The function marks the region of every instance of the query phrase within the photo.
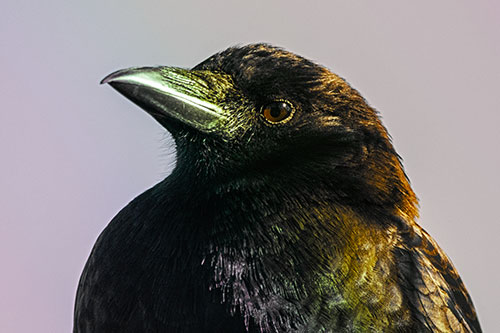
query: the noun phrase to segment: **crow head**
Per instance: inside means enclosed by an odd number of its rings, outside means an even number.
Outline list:
[[[255,44],[231,48],[210,57],[192,69],[169,67],[149,67],[126,69],[113,73],[103,80],[149,113],[173,135],[177,148],[177,164],[174,173],[181,173],[190,178],[210,183],[210,179],[217,179],[218,184],[253,180],[282,187],[290,186],[303,192],[326,191],[336,200],[347,204],[366,205],[413,219],[417,214],[416,199],[387,133],[377,114],[356,91],[342,79],[327,69],[295,54],[264,44]]]

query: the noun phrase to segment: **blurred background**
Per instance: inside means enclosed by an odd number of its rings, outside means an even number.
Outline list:
[[[80,273],[97,236],[115,214],[136,196],[168,175],[174,163],[170,136],[148,115],[107,86],[99,86],[100,79],[114,70],[139,65],[169,65],[191,67],[210,55],[229,46],[261,41],[279,45],[329,67],[357,88],[382,115],[420,200],[421,222],[453,260],[474,300],[484,331],[494,333],[500,326],[498,302],[500,296],[499,269],[500,129],[500,4],[493,0],[466,1],[458,0],[405,2],[399,1],[200,1],[122,1],[3,0],[0,9],[0,332],[71,332],[74,297]]]

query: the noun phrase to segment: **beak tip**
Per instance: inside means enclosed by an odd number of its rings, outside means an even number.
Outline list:
[[[115,77],[116,79],[117,73],[118,72],[113,72],[115,73],[112,73],[103,78],[100,82],[101,85],[104,84],[112,82]]]
[[[122,81],[128,76],[135,73],[140,73],[141,71],[150,70],[154,68],[155,67],[131,67],[133,68],[128,68],[116,71],[110,74],[103,78],[100,82],[100,84],[112,83],[116,81]]]

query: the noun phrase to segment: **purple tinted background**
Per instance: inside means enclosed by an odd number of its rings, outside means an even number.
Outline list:
[[[176,1],[44,1],[6,0],[0,7],[0,220],[0,332],[70,332],[74,296],[79,275],[95,239],[111,218],[134,197],[166,176],[173,165],[170,138],[152,119],[109,87],[97,85],[100,79],[112,71],[128,66],[164,64],[190,67],[215,52],[233,44],[264,41],[280,45],[325,65],[346,78],[381,112],[421,202],[421,223],[437,240],[454,261],[474,299],[484,330],[492,332],[500,327],[497,311],[499,298],[498,237],[500,115],[500,5],[494,1],[420,1],[411,3],[398,1],[294,1]]]

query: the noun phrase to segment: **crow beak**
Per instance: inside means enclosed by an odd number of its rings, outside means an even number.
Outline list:
[[[185,69],[172,67],[144,67],[120,70],[109,75],[102,80],[101,84],[108,83],[115,89],[147,112],[167,129],[171,128],[172,122],[179,122],[206,133],[213,132],[226,117],[225,111],[213,101],[222,98],[214,93],[221,89],[209,89],[220,81],[221,86],[227,85],[227,79],[222,75],[207,71],[193,71]]]

